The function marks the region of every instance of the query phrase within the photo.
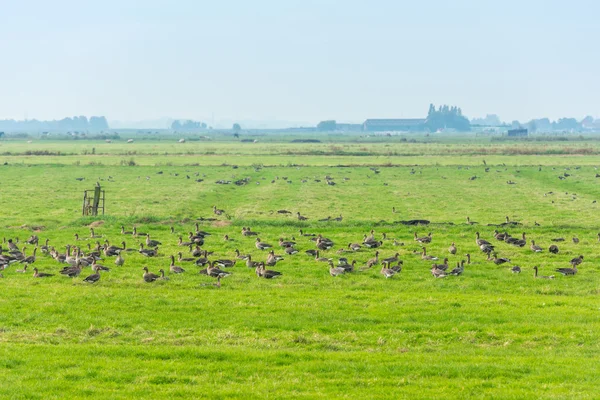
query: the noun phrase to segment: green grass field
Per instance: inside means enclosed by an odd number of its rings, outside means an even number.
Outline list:
[[[515,398],[597,398],[600,378],[597,356],[600,349],[599,208],[600,178],[596,178],[599,142],[491,142],[487,139],[467,139],[429,143],[424,136],[421,143],[326,143],[318,144],[203,142],[175,144],[174,140],[106,143],[78,141],[0,141],[0,238],[26,240],[32,233],[64,253],[66,244],[86,246],[104,240],[137,248],[143,239],[120,235],[120,226],[149,233],[160,242],[158,258],[147,258],[136,252],[125,253],[125,266],[116,267],[111,256],[101,263],[111,267],[94,286],[82,281],[92,270],[88,267],[74,280],[57,274],[62,265],[40,252],[33,267],[56,275],[42,279],[16,272],[23,264],[10,264],[0,280],[0,398],[23,399],[82,398]],[[267,255],[254,247],[254,238],[241,236],[242,227],[250,226],[281,255],[278,239],[296,239],[299,252],[271,267],[284,275],[278,280],[260,279],[240,260],[219,288],[191,262],[177,262],[187,271],[166,281],[144,283],[142,268],[169,270],[169,256],[188,249],[177,245],[177,235],[187,236],[199,217],[212,217],[213,204],[227,212],[215,222],[199,222],[199,228],[211,233],[203,247],[215,254],[210,258],[233,258],[235,248],[261,262]],[[336,246],[323,254],[330,258],[346,257],[363,267],[375,250],[336,253],[374,228],[378,240],[386,233],[380,256],[389,257],[398,252],[405,265],[401,273],[387,280],[379,272],[380,266],[332,278],[326,265],[303,253],[316,246],[298,230],[330,237]],[[452,267],[470,253],[473,259],[460,277],[433,278],[412,235],[434,234],[427,253],[448,259]],[[81,217],[82,192],[98,183],[106,190],[106,216]],[[496,240],[492,232],[507,216],[522,225],[499,228],[517,237],[526,231],[528,242],[522,249]],[[475,245],[476,231],[495,245],[499,257],[510,257],[511,263],[495,265]],[[586,256],[576,276],[565,277],[554,271],[580,255]],[[401,225],[399,220],[430,219],[427,228]],[[308,222],[276,213],[280,208],[303,213]],[[217,180],[234,181],[248,177],[248,185],[216,185]],[[557,275],[553,280],[532,278],[535,264],[543,275]],[[535,254],[529,247],[531,238],[545,250]],[[342,222],[318,222],[321,218],[343,216]],[[89,239],[90,223],[103,238]],[[546,251],[553,242],[561,248],[558,255]],[[458,255],[449,255],[447,248],[455,241]],[[522,267],[521,275],[509,272],[514,264]],[[466,225],[467,215],[478,224]],[[325,184],[328,175],[337,185]]]

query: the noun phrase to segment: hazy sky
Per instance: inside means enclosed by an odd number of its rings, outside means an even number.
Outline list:
[[[600,1],[594,0],[422,0],[212,0],[132,1],[0,0],[0,118],[52,119],[75,115],[106,115],[109,120],[138,120],[165,117],[207,119],[214,113],[216,119],[312,121],[327,119],[359,121],[368,117],[423,117],[430,102],[460,105],[469,118],[497,112],[503,120],[569,116],[600,115]]]

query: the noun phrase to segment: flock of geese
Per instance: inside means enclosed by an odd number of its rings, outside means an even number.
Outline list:
[[[111,269],[100,263],[109,258],[114,258],[113,264],[120,268],[124,265],[127,253],[135,252],[150,258],[162,256],[158,248],[164,243],[152,238],[150,233],[139,232],[135,226],[130,232],[121,227],[121,238],[131,237],[141,242],[138,248],[127,248],[125,239],[120,242],[121,246],[111,245],[108,239],[91,229],[85,246],[66,244],[64,253],[59,252],[47,238],[41,246],[39,236],[33,235],[26,240],[24,247],[19,247],[19,239],[4,239],[0,247],[0,275],[15,264],[14,273],[28,273],[28,267],[38,261],[38,250],[46,258],[53,258],[62,268],[56,273],[71,278],[79,277],[87,266],[92,272],[82,280],[92,284],[101,280],[101,273]],[[182,249],[188,249],[189,256],[184,257],[183,250],[169,256],[170,262],[168,266],[170,274],[182,274],[187,270],[176,263],[194,265],[200,268],[199,273],[217,279],[216,286],[221,287],[221,279],[233,274],[230,269],[240,263],[254,270],[258,278],[271,279],[282,277],[282,273],[271,268],[286,258],[300,253],[294,236],[289,240],[280,237],[275,245],[262,240],[257,232],[244,226],[239,234],[249,242],[253,240],[256,249],[266,253],[263,261],[254,260],[251,254],[243,254],[236,249],[234,258],[217,258],[212,251],[205,250],[205,243],[212,234],[202,230],[196,222],[195,229],[189,232],[186,240],[171,227],[171,234],[178,236],[175,244]],[[317,263],[327,264],[331,277],[372,269],[381,265],[380,274],[387,279],[401,273],[404,263],[400,258],[400,252],[380,258],[382,247],[391,240],[384,232],[377,238],[374,229],[363,235],[362,240],[339,247],[330,239],[321,234],[309,233],[299,230],[299,237],[313,247],[303,252]],[[531,252],[539,253],[545,250],[533,240],[529,241],[525,232],[515,238],[506,232],[493,231],[494,242],[483,239],[478,231],[475,235],[475,243],[488,262],[498,265],[508,264],[512,261],[505,257],[498,257],[497,247],[501,244],[523,248],[528,245]],[[437,257],[427,253],[427,246],[433,242],[433,233],[421,236],[415,231],[413,240],[418,243],[420,251],[413,251],[413,255],[420,255],[421,259],[431,263],[430,272],[435,279],[462,275],[466,265],[471,264],[471,254],[465,254],[466,259],[457,262],[455,267],[450,267],[448,256],[441,261]],[[557,268],[556,272],[566,276],[575,276],[585,257],[581,255],[570,260],[570,267]],[[148,283],[169,279],[162,268],[155,274],[144,265],[142,279]],[[364,251],[373,251],[373,257],[357,267],[357,260],[350,261],[348,255]],[[566,240],[556,237],[546,251],[557,254],[561,251],[556,243]],[[55,273],[44,272],[33,267],[33,278],[53,277]],[[555,275],[540,275],[538,266],[533,266],[534,277],[540,279],[553,279]],[[453,241],[448,248],[448,254],[455,256],[460,252]],[[510,267],[512,273],[519,273],[523,270],[517,264]],[[322,254],[335,251],[337,260]],[[75,243],[86,239],[75,233]],[[222,236],[225,241],[234,240],[230,234]],[[392,246],[405,245],[394,238]],[[218,215],[225,212],[213,207],[213,212]],[[26,246],[33,246],[33,251],[28,255]],[[477,224],[467,217],[467,225]],[[579,238],[572,237],[573,244],[579,243]],[[282,254],[276,254],[275,248],[281,249]]]

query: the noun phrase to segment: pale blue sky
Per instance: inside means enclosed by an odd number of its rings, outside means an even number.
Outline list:
[[[470,118],[496,112],[504,120],[569,116],[600,115],[600,80],[598,72],[600,57],[600,0],[510,0],[500,1],[468,0],[440,1],[348,0],[164,1],[0,0],[0,118],[24,118],[52,119],[73,115],[105,115],[111,120],[138,120],[165,117],[207,119],[214,113],[217,119],[311,121],[330,119],[358,121],[368,117],[422,117],[431,102],[459,105]]]

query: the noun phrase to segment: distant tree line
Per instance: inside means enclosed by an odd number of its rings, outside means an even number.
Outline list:
[[[428,129],[433,132],[444,129],[454,129],[458,131],[470,131],[471,127],[469,119],[463,116],[461,108],[456,106],[441,105],[436,109],[434,105],[430,104],[427,118],[425,124]]]
[[[177,131],[183,131],[202,130],[206,130],[208,127],[206,123],[198,121],[188,120],[174,120],[171,125],[171,129]]]
[[[74,116],[61,119],[62,120],[42,121],[36,119],[19,121],[10,119],[8,120],[0,120],[0,130],[9,132],[18,131],[82,131],[80,132],[90,131],[97,132],[110,129],[108,123],[104,116],[93,116],[88,119],[86,116]]]

